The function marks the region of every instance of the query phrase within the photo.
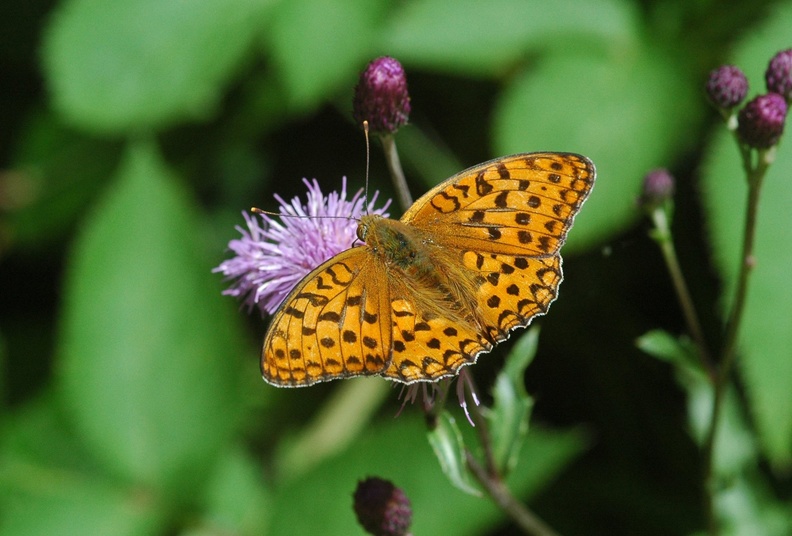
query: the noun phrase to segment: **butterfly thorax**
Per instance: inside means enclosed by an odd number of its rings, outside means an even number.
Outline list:
[[[449,267],[456,267],[458,262],[447,249],[435,243],[430,234],[413,225],[375,215],[362,216],[358,229],[358,237],[365,242],[372,254],[377,256],[391,274],[395,276],[390,279],[409,285],[411,298],[420,302],[420,308],[432,314],[454,314],[458,321],[475,322],[476,308],[473,298],[476,284],[472,275],[457,268],[449,270]],[[395,285],[391,290],[399,293],[399,285]],[[396,295],[391,299],[397,299],[402,296]]]
[[[402,271],[412,280],[419,281],[431,278],[435,272],[429,250],[432,246],[426,237],[414,227],[401,222],[376,215],[362,216],[357,233],[359,238],[364,241],[372,252],[379,257],[388,267]],[[426,281],[431,284],[436,281]]]

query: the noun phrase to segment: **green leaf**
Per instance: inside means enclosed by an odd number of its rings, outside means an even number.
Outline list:
[[[789,286],[788,268],[792,263],[792,229],[789,225],[787,200],[792,198],[792,184],[788,179],[792,171],[792,150],[782,145],[777,159],[766,176],[760,204],[755,253],[757,264],[750,277],[739,347],[738,365],[743,375],[760,436],[768,455],[776,464],[787,465],[792,461],[792,394],[787,380],[792,377],[792,312],[789,307],[792,297],[792,290]],[[729,136],[720,136],[711,149],[705,180],[710,233],[713,239],[717,263],[725,279],[725,303],[730,303],[731,292],[734,287],[739,259],[744,205],[746,201],[747,190],[736,148]]]
[[[77,224],[84,215],[85,207],[90,205],[96,197],[100,187],[117,166],[121,152],[120,143],[103,141],[76,133],[71,129],[65,127],[55,113],[49,111],[29,114],[24,128],[15,141],[14,167],[19,170],[16,184],[21,194],[19,204],[10,208],[9,221],[15,247],[47,249],[62,242],[72,235]]]
[[[189,204],[187,197],[151,146],[141,145],[131,148],[114,183],[90,218],[74,247],[66,285],[60,349],[62,380],[67,404],[77,428],[95,455],[112,471],[129,480],[160,486],[178,486],[184,493],[192,493],[210,469],[212,458],[234,430],[241,403],[237,357],[244,353],[233,313],[220,295],[219,282],[210,274],[211,266],[202,252],[200,220]]]
[[[685,353],[683,348],[677,339],[665,330],[658,329],[647,332],[636,340],[636,346],[646,353],[661,360],[671,363],[682,361]]]
[[[636,346],[646,353],[656,358],[682,367],[687,371],[701,377],[702,372],[700,364],[696,358],[696,350],[691,341],[687,339],[679,339],[664,330],[658,329],[647,332],[636,340]]]
[[[444,473],[454,486],[464,492],[476,496],[481,496],[481,491],[472,484],[470,480],[466,462],[464,441],[453,416],[444,410],[438,417],[435,428],[427,432],[428,439]]]
[[[724,488],[719,490],[715,498],[715,505],[721,524],[721,534],[728,535],[760,534],[764,536],[788,536],[792,530],[792,511],[787,503],[779,502],[774,496],[774,492],[764,479],[764,475],[757,471],[746,477],[742,477],[731,481]]]
[[[713,467],[716,479],[714,499],[723,534],[749,534],[786,535],[792,526],[792,512],[786,503],[778,501],[768,482],[766,472],[760,469],[758,446],[752,431],[746,420],[740,398],[734,388],[728,388],[722,401],[721,419],[715,444]],[[699,445],[703,444],[711,422],[713,397],[713,386],[701,376],[685,375],[679,383],[686,389],[688,396],[688,414],[693,436]]]
[[[103,481],[76,477],[72,475],[38,474],[39,485],[34,489],[21,484],[12,491],[13,496],[5,503],[3,513],[4,520],[0,530],[1,536],[28,535],[67,536],[77,534],[112,534],[121,536],[148,535],[160,534],[163,528],[157,518],[150,513],[151,498],[129,490],[125,490]]]
[[[68,422],[51,391],[16,410],[0,433],[0,507],[4,519],[0,525],[0,536],[29,535],[117,534],[123,536],[158,534],[165,529],[162,503],[146,489],[126,487],[102,474],[68,426]]]
[[[8,415],[7,424],[2,430],[0,445],[2,451],[4,475],[9,468],[8,460],[16,459],[31,467],[40,466],[56,467],[59,471],[78,473],[100,473],[101,469],[92,458],[90,453],[68,425],[68,419],[59,400],[51,390],[47,390]],[[0,478],[0,482],[9,482],[4,478]]]
[[[205,528],[204,534],[266,534],[268,521],[271,514],[271,499],[260,478],[260,467],[240,448],[235,447],[225,452],[214,469],[207,486],[206,507],[202,524]]]
[[[714,465],[717,476],[727,482],[744,472],[746,468],[755,465],[757,458],[756,443],[741,408],[738,397],[734,389],[728,389],[724,396],[714,452]],[[713,385],[701,376],[695,378],[688,375],[679,382],[687,391],[688,417],[693,437],[699,445],[703,445],[711,424],[713,397]]]
[[[213,112],[227,84],[252,46],[257,33],[263,28],[263,9],[267,3],[256,0],[207,0],[186,2],[177,0],[131,0],[122,2],[98,0],[66,0],[61,3],[44,35],[43,62],[55,107],[72,123],[82,128],[107,133],[128,133],[139,130],[155,129],[188,119],[205,118]]]
[[[0,328],[0,402],[0,427],[2,427],[6,414],[5,404],[8,399],[7,386],[7,380],[6,376],[7,372],[7,363],[8,359],[7,354],[7,346],[4,331]]]
[[[517,463],[518,454],[528,430],[528,420],[533,401],[526,391],[524,385],[524,375],[526,369],[535,356],[538,343],[539,327],[533,327],[520,337],[507,356],[504,366],[496,379],[493,391],[493,407],[485,412],[490,432],[495,460],[501,473],[509,473]]]
[[[636,342],[637,346],[646,353],[674,365],[678,384],[685,389],[687,396],[688,419],[692,436],[699,445],[703,445],[711,423],[714,388],[711,381],[703,371],[691,342],[686,339],[679,340],[664,330],[653,330],[640,337]],[[730,389],[725,393],[716,442],[714,467],[717,473],[726,480],[730,480],[741,473],[746,466],[756,461],[756,448],[735,393]]]
[[[792,146],[788,127],[787,134],[780,144],[775,161],[767,172],[761,194],[755,249],[756,266],[750,277],[739,348],[738,367],[742,374],[758,432],[765,452],[776,466],[786,468],[792,463],[792,391],[789,387],[792,373],[792,287],[789,283],[789,268],[792,264],[792,228],[790,224],[789,207],[792,196]],[[736,280],[741,247],[747,187],[736,145],[723,126],[722,131],[707,149],[704,177],[704,199],[716,264],[725,281],[723,304],[729,306]],[[748,41],[739,46],[733,62],[747,73],[752,88],[763,88],[763,72],[770,58],[778,51],[789,47],[789,29],[792,25],[792,5],[787,3],[772,16],[761,31],[751,32]]]
[[[567,251],[602,239],[624,227],[639,214],[635,204],[642,176],[649,170],[668,163],[675,151],[689,141],[693,125],[697,123],[695,85],[663,51],[647,46],[635,47],[627,53],[599,53],[595,50],[584,49],[569,53],[550,54],[540,59],[533,68],[524,72],[504,91],[495,113],[494,138],[497,151],[502,154],[541,150],[578,152],[591,158],[597,167],[598,179],[591,196],[582,210],[570,235]]]
[[[372,417],[380,408],[385,397],[391,396],[393,391],[388,383],[379,378],[359,378],[339,383],[328,398],[324,399],[321,407],[309,422],[304,425],[294,437],[282,437],[275,453],[275,462],[285,478],[295,478],[327,458],[348,447],[360,434]]]
[[[471,0],[456,1],[452,10],[445,0],[422,0],[405,3],[390,19],[384,39],[387,52],[403,61],[457,74],[462,73],[491,76],[503,73],[510,65],[522,59],[529,48],[578,48],[594,42],[602,46],[606,42],[611,46],[628,46],[632,40],[637,17],[628,3],[609,0],[582,2],[566,0],[549,3],[538,0],[519,1],[509,0],[497,0],[486,2]]]
[[[375,40],[386,5],[383,0],[293,0],[280,3],[275,15],[275,20],[268,37],[274,63],[279,68],[289,105],[303,109],[313,107],[346,86],[351,100],[352,88],[357,82],[357,74],[375,54]]]

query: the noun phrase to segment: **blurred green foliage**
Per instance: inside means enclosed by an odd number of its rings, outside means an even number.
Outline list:
[[[512,469],[508,482],[547,522],[565,534],[682,534],[704,529],[699,439],[709,391],[688,364],[681,320],[667,276],[635,207],[641,176],[654,166],[672,167],[679,180],[674,235],[708,334],[715,346],[736,267],[745,190],[736,150],[702,95],[706,72],[723,62],[737,62],[748,74],[753,94],[763,91],[763,68],[774,52],[792,46],[792,1],[587,0],[583,2],[387,0],[71,0],[28,2],[9,0],[0,9],[0,52],[4,90],[0,98],[0,393],[0,534],[190,534],[360,534],[350,504],[357,481],[371,475],[392,479],[413,501],[415,534],[513,534],[506,518],[488,501],[462,493],[443,475],[415,406],[408,405],[397,419],[397,390],[344,407],[336,445],[301,463],[287,454],[304,450],[323,409],[366,378],[284,392],[260,382],[257,355],[266,320],[245,317],[212,272],[250,205],[273,209],[272,194],[299,195],[302,177],[315,177],[330,191],[344,174],[361,187],[365,173],[364,141],[349,112],[357,73],[376,55],[396,56],[407,69],[414,114],[397,139],[415,195],[462,168],[502,154],[542,150],[575,151],[597,163],[599,179],[570,236],[560,300],[543,323],[537,354],[525,375],[533,406],[516,381],[527,361],[495,380],[510,342],[472,367],[487,404],[510,399],[489,416],[515,425],[495,430],[508,440],[499,455]],[[789,280],[792,149],[785,139],[767,179],[759,223],[757,257],[741,347],[738,388],[730,392],[717,465],[734,476],[718,503],[730,534],[786,534],[790,530],[792,483],[792,287]],[[371,185],[390,193],[384,163],[374,151]],[[455,410],[456,427],[470,436],[463,414]],[[524,419],[530,409],[532,424],[523,444]]]

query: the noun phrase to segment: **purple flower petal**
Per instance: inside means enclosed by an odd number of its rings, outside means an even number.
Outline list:
[[[255,307],[272,314],[301,279],[322,263],[352,246],[356,239],[357,220],[364,214],[378,214],[386,217],[390,199],[380,208],[375,208],[378,191],[366,205],[362,189],[347,201],[346,178],[343,178],[341,192],[332,192],[325,197],[317,181],[303,179],[308,189],[305,205],[296,197],[289,202],[278,196],[274,196],[280,205],[281,217],[277,219],[265,214],[253,215],[243,211],[246,227],[236,226],[242,237],[229,241],[229,249],[236,255],[222,263],[212,271],[221,272],[232,285],[222,294],[237,297],[250,311]]]

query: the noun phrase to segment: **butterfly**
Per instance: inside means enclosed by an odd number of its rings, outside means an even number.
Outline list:
[[[406,384],[422,381],[432,382],[456,375],[461,367],[475,363],[478,357],[509,337],[510,330],[528,325],[534,317],[544,314],[555,299],[562,279],[562,262],[559,252],[575,217],[594,185],[597,170],[587,157],[570,153],[545,152],[510,155],[474,166],[442,182],[414,203],[398,221],[373,214],[361,216],[356,233],[361,243],[332,257],[301,280],[274,314],[263,344],[261,367],[264,379],[275,386],[297,387],[340,378],[375,375]]]

